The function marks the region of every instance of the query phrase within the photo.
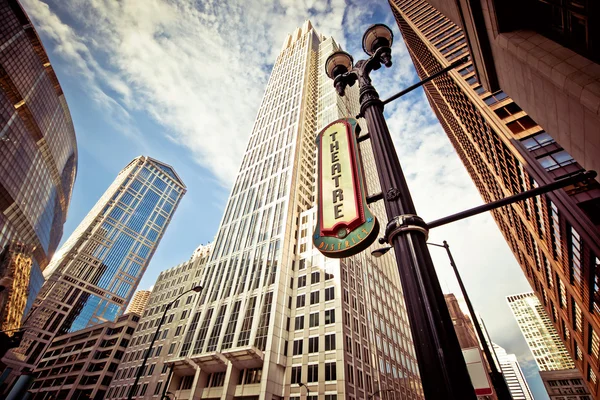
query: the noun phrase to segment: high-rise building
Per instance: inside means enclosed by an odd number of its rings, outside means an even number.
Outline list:
[[[32,399],[83,399],[104,400],[109,386],[126,349],[131,341],[131,337],[138,324],[140,316],[135,313],[128,313],[115,320],[92,326],[60,336],[56,336],[46,350],[34,372],[35,380],[29,392],[33,394]]]
[[[21,243],[13,242],[5,246],[5,250],[0,253],[0,289],[0,331],[6,332],[10,336],[21,327],[21,323],[24,311],[26,307],[30,274],[32,263],[31,249]]]
[[[27,329],[20,347],[8,353],[3,360],[13,369],[12,376],[19,374],[21,369],[34,367],[50,342],[56,336],[79,330],[97,324],[113,320],[121,315],[134,292],[180,201],[186,190],[184,184],[171,167],[150,157],[141,156],[136,158],[126,166],[65,243],[44,272],[47,279],[25,322]]]
[[[494,351],[500,363],[501,369],[508,386],[511,395],[514,400],[534,400],[533,396],[530,390],[524,375],[517,360],[517,357],[513,354],[507,354],[504,348],[501,347],[496,344],[493,344]]]
[[[0,252],[5,251],[11,242],[20,243],[28,248],[31,265],[28,272],[29,283],[24,289],[28,300],[25,307],[18,307],[22,317],[24,312],[30,308],[44,281],[42,273],[52,258],[61,240],[77,169],[77,148],[74,128],[64,94],[44,48],[31,22],[17,0],[0,0]]]
[[[538,366],[541,371],[547,371],[569,369],[575,368],[573,360],[566,349],[559,335],[542,305],[533,292],[514,295],[507,296],[507,300],[521,331]]]
[[[479,48],[473,43],[493,32],[497,19],[489,16],[490,8],[503,2],[497,1],[445,2],[437,0],[390,0],[391,7],[419,76],[424,78],[442,69],[460,57],[470,55],[473,61],[426,84],[424,90],[430,104],[485,202],[497,200],[573,174],[597,163],[600,157],[583,157],[573,146],[593,152],[593,144],[587,141],[593,137],[598,140],[600,125],[588,119],[581,105],[568,103],[569,112],[552,104],[563,104],[563,99],[554,89],[538,94],[541,87],[567,84],[563,74],[571,69],[562,61],[552,70],[552,83],[546,79],[541,81],[532,73],[530,82],[512,87],[511,94],[525,101],[526,109],[499,88],[490,84],[490,75],[481,69],[480,64],[501,66],[495,70],[505,77],[498,81],[501,85],[509,81],[511,74],[521,78],[523,71],[517,63],[502,65],[507,60],[483,43]],[[491,211],[493,216],[531,285],[595,397],[599,399],[598,383],[600,347],[600,252],[600,186],[596,179]],[[540,55],[544,48],[555,47],[557,54],[545,57],[535,66],[543,67],[544,62],[565,57],[570,52],[546,41],[528,45],[531,50],[515,47],[515,42],[526,42],[520,35],[503,34],[497,41],[504,42],[510,37],[510,52],[518,50],[518,58],[530,60],[530,54]],[[555,118],[570,118],[568,124],[540,126],[533,116],[536,106]],[[538,20],[522,10],[504,9],[503,19],[515,15],[524,16],[531,21]],[[568,8],[585,2],[570,2],[557,6],[557,22]],[[590,73],[598,72],[598,65],[590,62],[586,66]],[[565,127],[570,123],[579,124],[579,128],[571,130]],[[572,61],[588,62],[578,54]],[[561,132],[567,132],[569,144]],[[526,0],[524,4],[541,2]]]
[[[146,306],[152,290],[137,290],[134,294],[125,311],[126,314],[132,312],[141,315]]]
[[[197,248],[190,260],[160,273],[154,285],[141,319],[116,373],[106,398],[122,399],[127,397],[135,378],[136,371],[140,368],[146,351],[156,331],[159,322],[167,305],[185,291],[199,284],[201,276],[208,260],[212,245],[202,245]],[[160,400],[172,377],[171,368],[176,368],[166,361],[173,357],[180,345],[186,325],[193,311],[193,306],[198,295],[194,292],[190,292],[175,303],[167,313],[159,335],[154,345],[152,354],[149,358],[136,396],[157,396]]]
[[[311,243],[317,215],[314,207],[316,134],[329,123],[341,117],[352,117],[358,114],[358,87],[351,87],[344,99],[338,96],[324,69],[325,59],[340,46],[332,39],[319,35],[308,21],[286,38],[274,65],[239,172],[226,207],[208,263],[202,270],[198,280],[204,288],[192,308],[183,336],[167,362],[175,367],[167,390],[179,399],[208,398],[298,399],[309,390],[310,394],[327,400],[365,398],[379,390],[392,390],[402,399],[422,399],[422,391],[397,268],[393,254],[376,259],[368,251],[346,259],[326,259]],[[375,194],[379,189],[373,154],[369,144],[362,141],[361,148],[368,191]],[[372,204],[371,209],[385,227],[386,221],[382,204]],[[154,393],[158,384],[146,377],[140,381],[141,388],[148,382],[148,393]],[[121,389],[111,397],[118,398],[128,389]]]
[[[568,370],[546,371],[540,371],[540,376],[551,400],[591,400],[592,398],[589,391],[582,378],[580,372],[574,368]]]
[[[455,295],[453,294],[445,294],[444,296],[459,342],[461,348],[479,347],[479,341],[477,337],[475,329],[471,320],[468,316],[464,314]]]

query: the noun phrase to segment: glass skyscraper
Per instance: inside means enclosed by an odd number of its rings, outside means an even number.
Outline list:
[[[4,360],[13,367],[34,366],[50,341],[56,336],[115,319],[123,313],[186,190],[185,186],[172,167],[146,156],[139,156],[127,165],[61,248],[45,271],[46,281],[25,322],[28,329],[20,347],[10,353]]]
[[[206,397],[234,398],[263,399],[298,398],[309,389],[311,395],[322,400],[365,398],[379,390],[394,390],[402,399],[422,399],[421,387],[398,274],[393,254],[375,260],[368,250],[351,258],[327,260],[311,243],[317,214],[314,207],[315,183],[316,134],[326,125],[342,117],[352,117],[358,114],[358,87],[349,88],[345,98],[339,98],[324,69],[325,59],[340,46],[332,39],[319,35],[308,21],[286,38],[274,65],[247,147],[207,264],[201,271],[199,280],[204,288],[190,314],[183,334],[175,339],[176,349],[166,362],[174,365],[172,380],[160,384],[179,399]],[[145,345],[132,349],[111,394],[114,399],[127,392],[134,379],[132,372],[140,363]],[[373,156],[369,143],[362,142],[361,149],[369,194],[380,191]],[[143,377],[137,393],[156,393],[155,378]],[[386,220],[382,203],[369,207],[385,227]],[[159,359],[154,354],[149,364]]]
[[[31,304],[43,284],[42,271],[48,264],[61,240],[77,169],[77,149],[75,133],[69,110],[62,89],[44,48],[31,22],[17,0],[0,0],[0,253],[15,253],[9,249],[12,243],[22,251],[22,257],[30,259],[23,268],[0,268],[0,279],[7,274],[16,283],[6,290],[23,292],[11,294],[11,298],[21,300],[9,303],[13,329],[16,315],[20,314],[19,321]],[[0,318],[0,327],[3,318],[8,314],[2,314]],[[25,296],[27,303],[21,303]]]

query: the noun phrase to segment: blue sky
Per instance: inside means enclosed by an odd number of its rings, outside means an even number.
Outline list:
[[[369,24],[383,22],[392,27],[396,38],[393,68],[374,73],[374,82],[384,98],[418,80],[387,3],[382,0],[361,1],[261,0],[196,1],[129,0],[124,2],[72,0],[21,0],[40,35],[65,93],[74,122],[78,141],[79,159],[78,173],[63,240],[71,233],[123,167],[139,154],[148,155],[173,166],[187,185],[188,190],[138,288],[150,288],[160,271],[187,260],[197,246],[211,241],[216,233],[229,192],[239,166],[271,68],[285,36],[309,18],[319,33],[333,37],[358,59],[362,34]],[[475,307],[485,320],[493,340],[519,357],[537,399],[547,399],[536,367],[505,300],[505,296],[531,290],[492,219],[487,214],[431,231],[430,240],[436,242],[449,241]],[[386,112],[391,130],[420,215],[428,221],[480,204],[481,199],[432,112],[422,92],[417,91],[387,106]],[[444,291],[458,293],[458,288],[442,249],[433,248],[432,253]]]

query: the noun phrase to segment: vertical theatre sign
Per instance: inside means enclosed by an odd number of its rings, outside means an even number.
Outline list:
[[[318,178],[317,223],[312,241],[317,249],[327,257],[336,258],[347,257],[358,253],[373,243],[379,231],[379,226],[375,217],[367,207],[363,170],[356,139],[356,134],[358,125],[356,120],[351,118],[344,118],[331,123],[320,132],[316,139],[318,150]]]

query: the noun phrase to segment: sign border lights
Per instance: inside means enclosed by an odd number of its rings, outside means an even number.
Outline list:
[[[338,258],[349,257],[362,251],[372,244],[379,232],[379,224],[376,218],[367,207],[366,194],[363,169],[356,136],[360,128],[355,118],[342,118],[327,125],[316,137],[316,142],[318,150],[317,215],[317,222],[313,236],[313,244],[324,255],[331,258]]]

